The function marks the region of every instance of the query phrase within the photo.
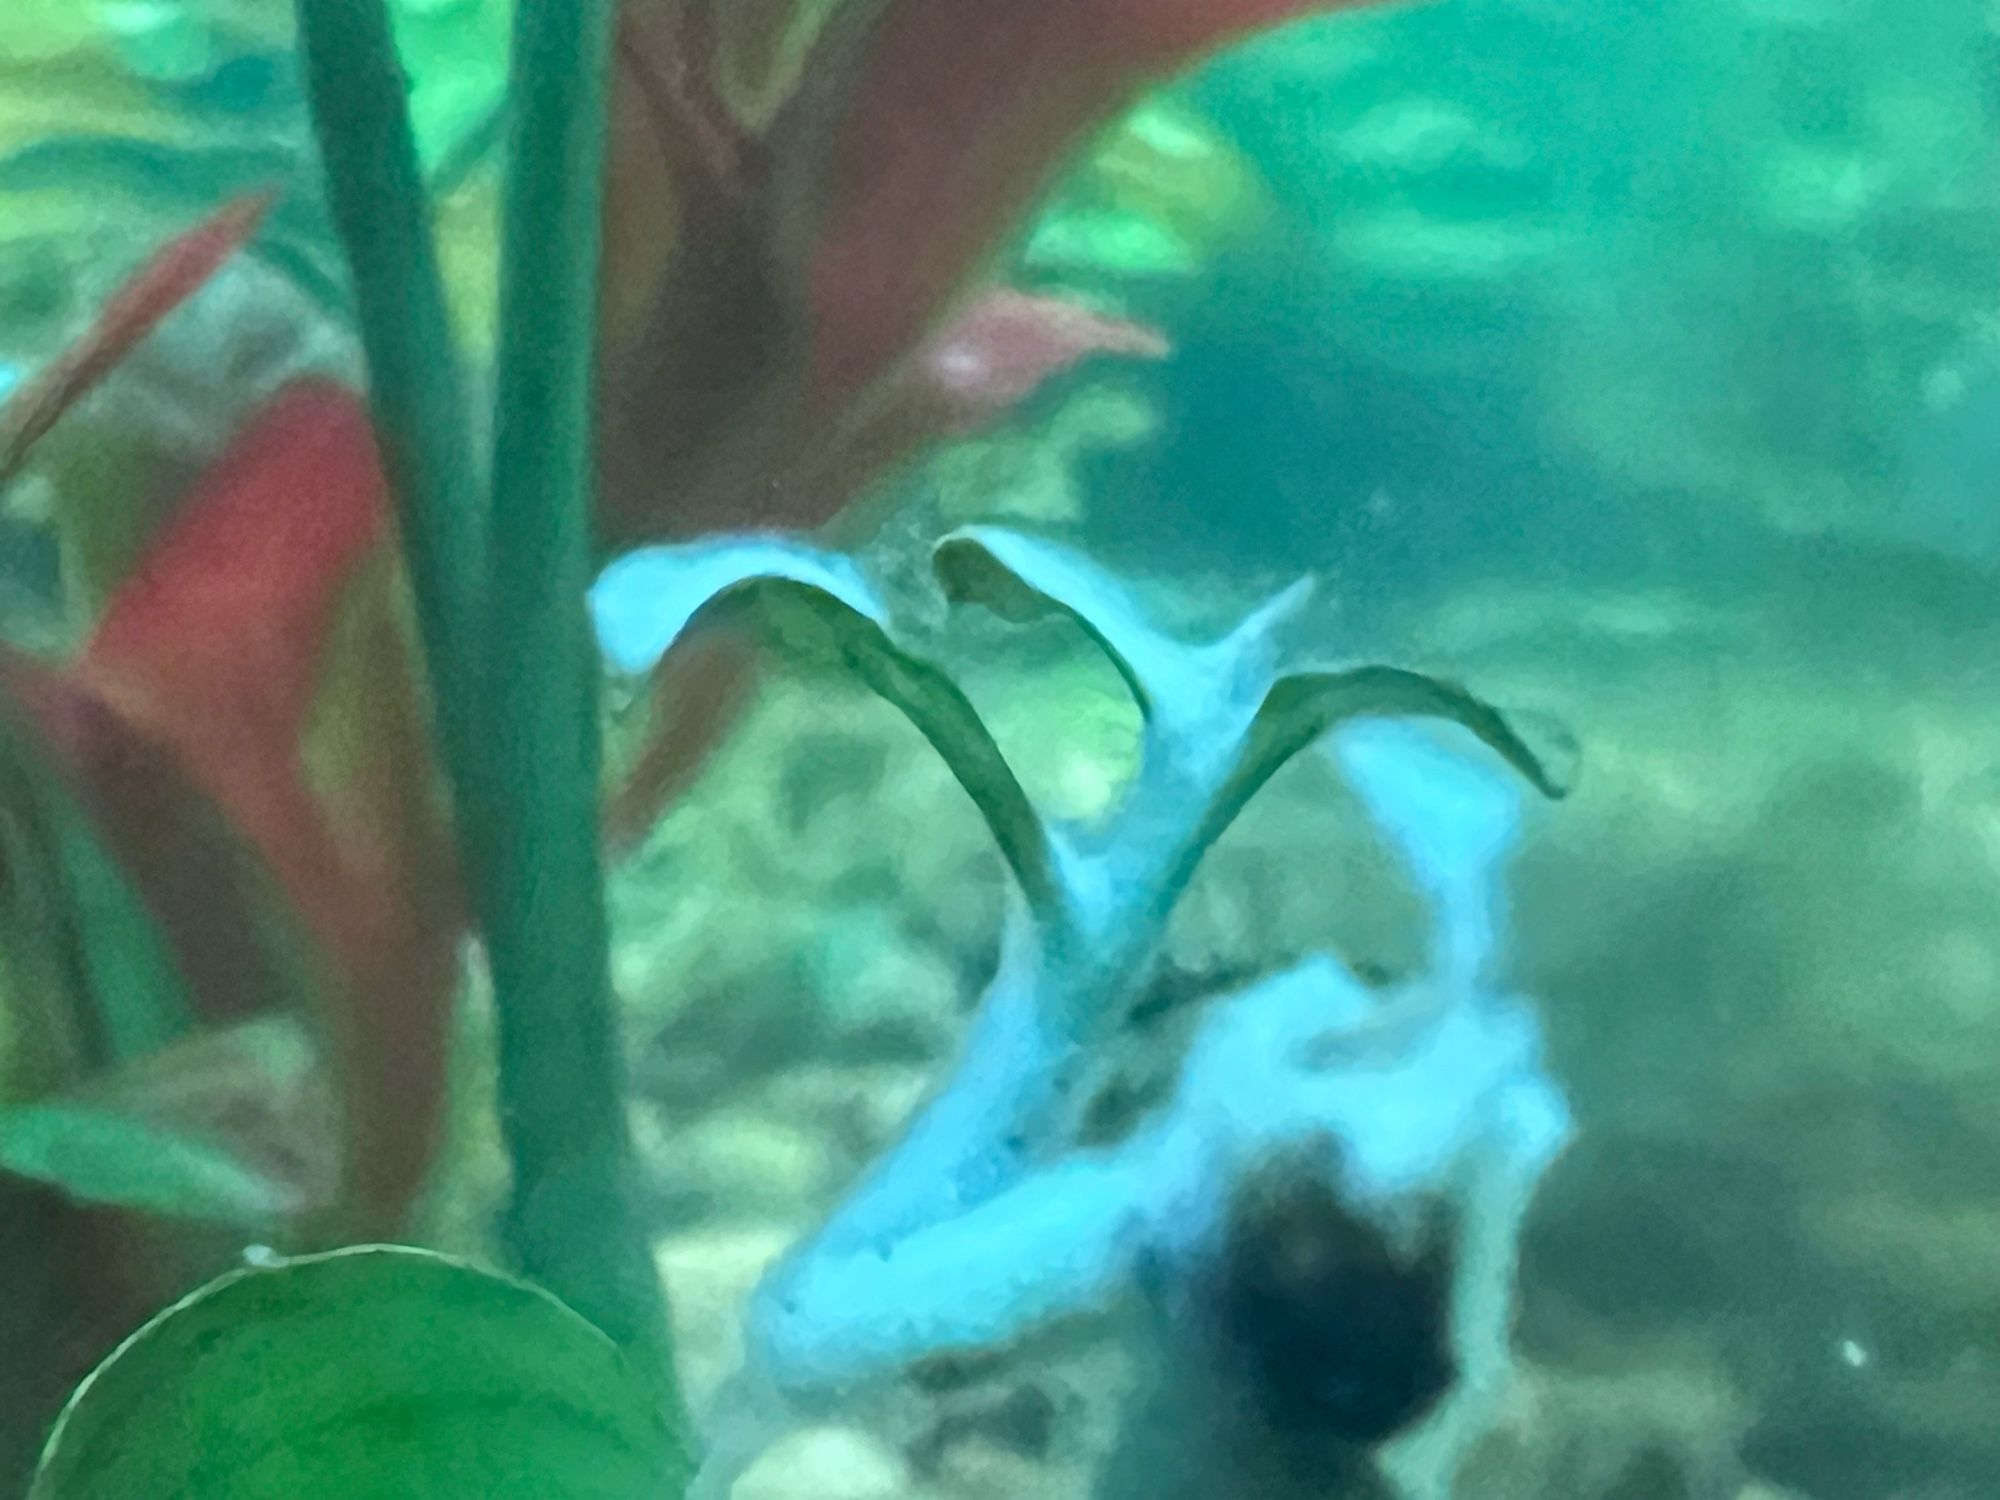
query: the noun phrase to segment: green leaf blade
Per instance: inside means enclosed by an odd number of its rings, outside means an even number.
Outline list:
[[[47,1184],[80,1201],[277,1236],[307,1213],[331,1204],[340,1174],[338,1109],[316,1050],[303,1025],[291,1018],[273,1018],[192,1036],[65,1090],[0,1113],[0,1170]]]
[[[1020,623],[1053,613],[1071,619],[1101,651],[1119,675],[1145,720],[1180,706],[1180,699],[1201,696],[1192,685],[1180,692],[1187,647],[1155,628],[1142,614],[1128,588],[1091,560],[1057,543],[996,527],[964,527],[941,540],[933,551],[933,569],[947,597],[956,603],[980,603],[1004,619]]]
[[[231,1274],[161,1314],[122,1346],[78,1389],[55,1428],[30,1491],[30,1500],[165,1500],[196,1495],[211,1500],[668,1500],[683,1493],[693,1467],[685,1436],[672,1428],[644,1380],[607,1337],[546,1293],[444,1256],[394,1247],[364,1247]]]
[[[277,1223],[300,1206],[285,1187],[243,1167],[226,1152],[195,1138],[157,1129],[130,1117],[74,1103],[33,1104],[0,1114],[0,1171],[56,1186],[84,1201],[177,1217],[261,1227]]]

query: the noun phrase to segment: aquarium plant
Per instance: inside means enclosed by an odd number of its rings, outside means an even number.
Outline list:
[[[720,606],[754,607],[792,648],[830,654],[903,712],[947,762],[986,820],[1018,890],[998,970],[967,1033],[959,1068],[833,1215],[764,1281],[750,1307],[750,1364],[713,1415],[718,1440],[697,1492],[719,1496],[784,1416],[940,1353],[990,1347],[1153,1283],[1177,1347],[1162,1362],[1211,1369],[1219,1360],[1198,1348],[1195,1269],[1220,1257],[1228,1196],[1253,1168],[1297,1146],[1411,1266],[1432,1231],[1452,1272],[1439,1331],[1459,1394],[1404,1457],[1414,1493],[1445,1493],[1453,1447],[1504,1363],[1514,1241],[1530,1190],[1567,1133],[1564,1106],[1541,1072],[1538,1025],[1521,1002],[1491,992],[1498,873],[1518,820],[1514,791],[1392,719],[1451,720],[1547,794],[1561,791],[1548,765],[1490,708],[1439,680],[1385,666],[1322,664],[1288,638],[1306,588],[1287,590],[1219,641],[1185,642],[1157,629],[1111,577],[1066,548],[976,527],[944,539],[933,561],[946,598],[996,607],[1012,620],[1059,614],[1090,635],[1130,692],[1143,722],[1139,762],[1116,806],[1084,826],[1038,814],[970,703],[938,666],[949,631],[900,620],[852,562],[787,543],[730,540],[638,552],[607,572],[594,590],[601,637],[623,670],[647,670],[680,633]],[[1175,904],[1204,854],[1274,771],[1331,730],[1348,775],[1407,860],[1434,911],[1430,971],[1380,999],[1325,955],[1216,1005],[1163,1116],[1111,1151],[1080,1147],[1091,1069],[1130,1013]],[[1396,1435],[1411,1413],[1390,1402],[1397,1420],[1346,1422],[1358,1447]],[[1328,1361],[1363,1358],[1350,1328],[1334,1335]],[[1443,1376],[1414,1408],[1425,1415],[1452,1380]]]
[[[1073,145],[1148,82],[1231,35],[1308,7],[1295,4],[645,6],[522,0],[515,18],[491,454],[481,453],[435,252],[389,15],[378,2],[300,0],[304,75],[368,377],[365,402],[337,380],[303,376],[258,403],[149,538],[67,665],[9,651],[4,746],[18,799],[6,867],[44,944],[11,968],[58,984],[51,1089],[0,1120],[5,1166],[108,1209],[204,1221],[298,1246],[395,1236],[426,1176],[436,1137],[459,938],[475,932],[493,981],[512,1198],[502,1239],[512,1267],[580,1312],[470,1266],[389,1248],[251,1267],[170,1310],[131,1339],[77,1395],[52,1444],[36,1494],[169,1492],[193,1479],[262,1494],[364,1473],[337,1447],[319,1472],[261,1466],[305,1414],[415,1403],[380,1481],[400,1493],[467,1493],[468,1410],[502,1400],[562,1424],[588,1385],[591,1437],[544,1432],[535,1454],[629,1494],[594,1444],[612,1431],[646,1484],[671,1488],[688,1466],[656,1278],[631,1209],[601,895],[599,692],[585,585],[616,548],[714,527],[822,521],[915,445],[977,424],[1088,353],[1158,353],[1158,337],[1102,313],[978,282],[987,254]],[[1083,559],[1005,532],[966,532],[936,554],[946,596],[1069,616],[1101,643],[1147,721],[1142,767],[1118,815],[1086,831],[1040,817],[954,681],[931,621],[910,621],[842,554],[768,536],[638,552],[600,587],[598,630],[621,670],[655,669],[690,621],[709,642],[745,612],[764,635],[846,663],[922,728],[986,816],[1022,903],[961,1072],[753,1309],[752,1395],[714,1424],[718,1476],[775,1391],[788,1404],[831,1379],[1014,1330],[1120,1282],[1138,1261],[1201,1252],[1164,1231],[1166,1203],[1224,1193],[1254,1147],[1326,1133],[1359,1154],[1355,1212],[1393,1238],[1414,1193],[1466,1208],[1452,1329],[1504,1353],[1505,1268],[1522,1198],[1562,1132],[1523,1014],[1486,994],[1488,882],[1510,818],[1481,793],[1437,816],[1405,785],[1459,774],[1422,747],[1347,744],[1389,827],[1406,833],[1439,902],[1439,965],[1379,1036],[1352,983],[1321,963],[1243,995],[1198,1047],[1168,1117],[1109,1157],[1077,1151],[1076,1088],[1129,1002],[1200,855],[1276,767],[1340,720],[1418,715],[1458,720],[1546,791],[1555,782],[1506,721],[1460,689],[1397,668],[1320,666],[1286,641],[1296,591],[1210,644],[1175,641]],[[9,404],[6,469],[258,227],[264,196],[230,204],[146,266],[71,353]],[[853,1277],[886,1256],[922,1266],[983,1213],[1026,1225],[1075,1172],[1103,1173],[1120,1221],[1082,1262],[1009,1235],[954,1321]],[[1374,1157],[1372,1126],[1341,1113],[1339,1070],[1266,1050],[1286,1032],[1363,1034],[1423,1119]],[[108,1413],[128,1430],[254,1433],[248,1449],[123,1446],[136,1470],[107,1462]],[[437,1342],[546,1354],[460,1388],[436,1365]],[[1216,1085],[1239,1066],[1272,1085],[1262,1121],[1218,1121]],[[435,1379],[384,1387],[382,1368],[421,1326]],[[337,1087],[294,1032],[263,1020],[274,1010],[310,1017]],[[636,577],[649,597],[640,648],[613,600]],[[257,1159],[274,1118],[298,1152]],[[130,1246],[99,1224],[99,1255]]]
[[[597,628],[616,669],[646,670],[684,630],[726,628],[741,613],[791,649],[841,661],[912,719],[985,815],[1019,890],[1002,961],[953,1075],[851,1197],[769,1277],[750,1307],[750,1362],[708,1420],[712,1445],[694,1493],[725,1495],[738,1469],[785,1420],[933,1355],[1001,1344],[1046,1321],[1144,1294],[1168,1348],[1161,1367],[1228,1389],[1230,1355],[1215,1349],[1201,1279],[1220,1255],[1233,1193],[1256,1167],[1300,1146],[1405,1278],[1446,1266],[1434,1318],[1412,1334],[1435,1357],[1416,1387],[1377,1401],[1336,1397],[1337,1427],[1360,1452],[1402,1438],[1386,1460],[1412,1494],[1447,1494],[1453,1461],[1504,1372],[1515,1241],[1530,1191],[1568,1131],[1562,1101],[1543,1074],[1532,1013],[1491,988],[1499,871],[1519,816],[1503,763],[1549,792],[1552,772],[1502,719],[1455,687],[1389,667],[1315,665],[1285,638],[1303,593],[1291,590],[1219,642],[1183,643],[1151,627],[1111,578],[1067,551],[1007,532],[970,531],[946,540],[936,558],[947,596],[1023,615],[1060,610],[1097,638],[1141,706],[1146,729],[1141,762],[1119,810],[1085,828],[1038,815],[947,670],[944,623],[901,620],[850,560],[779,539],[726,539],[634,554],[596,587]],[[269,1474],[369,1473],[383,1451],[367,1411],[308,1460],[283,1445],[310,1385],[313,1426],[381,1386],[362,1370],[335,1378],[316,1325],[381,1321],[390,1340],[463,1317],[467,1350],[530,1329],[560,1370],[603,1363],[585,1329],[469,1268],[404,1251],[311,1259],[240,1273],[148,1326],[80,1394],[51,1448],[39,1494],[165,1493],[203,1471],[201,1423],[248,1423],[287,1458]],[[1273,771],[1336,725],[1335,750],[1431,902],[1436,929],[1428,972],[1382,997],[1323,955],[1214,1004],[1167,1109],[1114,1148],[1078,1145],[1091,1066],[1122,1023],[1177,896],[1206,848]],[[604,1429],[579,1437],[574,1406],[522,1369],[517,1355],[478,1380],[392,1378],[431,1436],[397,1457],[399,1483],[429,1482],[482,1428],[476,1410],[514,1384],[520,1442],[547,1430],[526,1470],[545,1485],[577,1465],[617,1493],[635,1451],[671,1472],[681,1451],[635,1395],[646,1383],[627,1367],[604,1367],[588,1398]],[[161,1380],[192,1428],[96,1463],[112,1424],[158,1423]],[[1472,732],[1458,753],[1397,720],[1446,719]],[[1395,1360],[1363,1368],[1377,1397],[1404,1377]],[[1357,1348],[1337,1337],[1325,1352],[1334,1389]],[[278,1320],[282,1338],[231,1338],[249,1316]],[[1138,1425],[1129,1442],[1149,1452],[1162,1429]],[[1169,1431],[1227,1442],[1178,1416]],[[382,1359],[373,1341],[353,1356],[370,1369]]]

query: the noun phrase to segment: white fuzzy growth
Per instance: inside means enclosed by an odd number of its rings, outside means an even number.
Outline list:
[[[1115,1151],[1024,1154],[1008,1130],[1039,1079],[1068,1062],[1068,1040],[1039,1025],[1032,935],[1017,929],[958,1071],[913,1130],[832,1220],[774,1272],[752,1301],[749,1380],[782,1406],[899,1369],[929,1354],[1002,1345],[1053,1319],[1108,1305],[1131,1285],[1138,1264],[1187,1272],[1218,1251],[1224,1205],[1241,1174],[1282,1149],[1329,1140],[1327,1174],[1354,1209],[1395,1238],[1442,1202],[1457,1209],[1452,1333],[1462,1380],[1436,1413],[1384,1453],[1386,1470],[1412,1500],[1444,1500],[1463,1444],[1478,1432],[1509,1366],[1508,1337],[1521,1225],[1537,1184],[1571,1133],[1567,1107],[1543,1066],[1540,1028],[1528,1003],[1489,987],[1501,928],[1500,873],[1518,830],[1521,797],[1497,766],[1475,764],[1408,724],[1364,720],[1337,733],[1333,751],[1387,836],[1405,856],[1434,916],[1433,972],[1385,999],[1323,955],[1214,1004],[1187,1057],[1175,1096],[1160,1117]]]
[[[1406,860],[1421,892],[1432,904],[1434,918],[1433,979],[1454,992],[1466,992],[1486,978],[1504,924],[1502,868],[1518,837],[1522,796],[1521,783],[1460,727],[1376,719],[1349,723],[1330,738],[1332,753],[1380,826]]]

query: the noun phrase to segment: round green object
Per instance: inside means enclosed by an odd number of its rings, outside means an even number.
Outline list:
[[[691,1469],[687,1451],[637,1372],[605,1336],[554,1298],[532,1287],[426,1251],[366,1246],[230,1274],[159,1315],[118,1349],[75,1393],[50,1439],[28,1500],[480,1500],[662,1500],[682,1494]]]

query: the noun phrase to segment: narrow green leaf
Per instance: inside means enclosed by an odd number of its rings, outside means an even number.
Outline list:
[[[16,788],[0,807],[0,971],[6,976],[0,1006],[5,1045],[0,1047],[0,1102],[33,1097],[106,1060],[106,1048],[60,874],[60,858],[36,809]]]
[[[607,1338],[548,1294],[449,1258],[406,1248],[366,1247],[234,1273],[206,1287],[149,1323],[115,1352],[73,1396],[46,1448],[28,1500],[559,1500],[672,1500],[683,1493],[692,1468],[684,1437],[668,1426],[644,1381]]]
[[[303,1027],[288,1019],[272,1019],[190,1037],[60,1093],[0,1113],[0,1170],[52,1185],[80,1200],[271,1234],[332,1198],[340,1167],[336,1108]]]
[[[1546,796],[1560,799],[1568,789],[1552,761],[1532,747],[1505,714],[1461,686],[1422,673],[1382,664],[1297,671],[1273,681],[1232,769],[1215,794],[1186,853],[1180,878],[1183,882],[1206,851],[1233,822],[1253,795],[1286,763],[1342,721],[1360,717],[1433,718],[1462,724]]]
[[[611,0],[525,0],[517,6],[510,58],[510,152],[504,201],[494,463],[475,463],[399,55],[384,0],[297,0],[311,107],[336,223],[353,271],[375,421],[395,492],[464,867],[495,984],[503,1121],[515,1182],[504,1234],[515,1262],[647,1359],[658,1395],[677,1405],[662,1290],[633,1208],[597,836],[599,680],[584,605],[592,554],[588,517],[598,213],[612,9]]]
[[[408,558],[444,757],[461,800],[480,760],[482,685],[477,668],[485,581],[487,505],[468,425],[469,410],[431,232],[430,215],[390,20],[383,0],[298,0],[300,43],[330,205],[350,267],[368,369],[371,412],[398,509],[403,547]]]
[[[11,1174],[49,1184],[82,1201],[145,1211],[167,1216],[263,1228],[278,1223],[301,1206],[283,1185],[249,1170],[212,1143],[156,1128],[134,1118],[81,1105],[45,1102],[0,1113],[0,1168]]]
[[[1202,857],[1270,777],[1291,758],[1345,719],[1363,716],[1443,718],[1466,726],[1547,796],[1563,795],[1562,777],[1505,716],[1461,686],[1387,664],[1282,671],[1286,634],[1311,589],[1305,581],[1274,596],[1220,640],[1203,645],[1176,639],[1151,624],[1124,584],[1106,570],[1062,545],[989,527],[968,527],[944,539],[934,553],[934,568],[949,597],[986,604],[1007,618],[1025,621],[1054,611],[1070,617],[1095,641],[1123,678],[1153,731],[1146,754],[1158,787],[1209,799],[1159,889],[1171,904]]]
[[[7,927],[0,940],[34,950],[40,961],[26,965],[40,982],[60,985],[63,993],[42,1003],[67,1012],[82,1024],[95,1064],[137,1057],[189,1032],[194,1022],[183,980],[156,921],[127,880],[74,792],[11,702],[0,701],[0,791],[14,817],[6,871]]]
[[[1118,672],[1156,739],[1163,735],[1179,743],[1166,753],[1182,759],[1240,735],[1277,669],[1287,628],[1312,590],[1306,578],[1271,598],[1221,639],[1207,643],[1184,639],[1156,624],[1129,584],[1081,552],[1056,542],[990,526],[972,526],[947,535],[934,550],[933,567],[948,599],[981,604],[1008,620],[1026,622],[1058,613],[1080,626]]]

